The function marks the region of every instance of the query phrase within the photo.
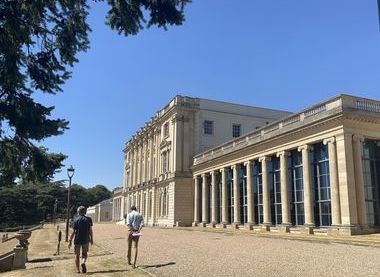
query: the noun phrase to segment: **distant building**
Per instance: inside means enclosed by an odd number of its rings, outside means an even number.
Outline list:
[[[117,202],[118,208],[114,208],[114,218],[121,219],[123,215],[131,205],[135,205],[143,214],[147,225],[159,226],[190,225],[193,221],[193,198],[194,194],[193,177],[191,169],[194,155],[230,140],[238,138],[251,131],[262,127],[281,118],[288,116],[290,112],[235,104],[218,101],[182,96],[176,96],[132,137],[125,146],[124,153],[124,191],[115,191],[114,198],[114,206]]]
[[[113,191],[113,205],[112,216],[112,220],[117,222],[123,219],[124,217],[125,210],[124,199],[124,192],[125,192],[124,188],[120,187],[122,188],[115,188]]]
[[[94,223],[95,222],[103,222],[112,221],[112,210],[113,198],[105,200],[93,206],[87,208],[87,216],[91,217]]]

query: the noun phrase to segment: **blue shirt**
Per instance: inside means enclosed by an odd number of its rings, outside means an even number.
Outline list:
[[[139,212],[135,211],[132,211],[128,214],[127,219],[127,225],[131,230],[136,231],[140,229],[140,227],[144,225],[144,222],[143,217]]]
[[[84,215],[80,215],[75,219],[74,223],[74,227],[73,227],[75,231],[74,245],[80,245],[89,243],[90,237],[90,230],[93,224],[91,218]]]

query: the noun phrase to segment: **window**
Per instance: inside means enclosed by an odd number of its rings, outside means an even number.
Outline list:
[[[162,160],[162,173],[163,173],[169,172],[169,154],[170,154],[169,150],[164,152],[163,152],[161,156],[162,157],[161,162]]]
[[[263,224],[263,206],[262,175],[262,171],[261,162],[255,162],[253,169],[253,182],[254,180],[253,187],[254,191],[255,207],[255,222],[258,224]]]
[[[167,121],[164,125],[163,130],[163,134],[164,138],[168,137],[169,135],[169,124]]]
[[[290,175],[289,173],[290,179],[290,184],[289,182],[290,187],[291,197],[290,196],[291,202],[291,214],[292,222],[295,226],[304,225],[304,198],[303,173],[302,154],[296,150],[291,151],[291,158],[290,156],[288,162],[290,165],[290,169],[289,167]]]
[[[232,134],[233,138],[236,138],[241,136],[241,125],[239,124],[233,124],[232,129]]]
[[[376,141],[372,140],[364,140],[362,154],[364,182],[365,196],[366,212],[368,224],[372,226],[380,226],[380,146]]]
[[[213,135],[214,133],[214,122],[209,120],[205,120],[203,124],[204,130],[204,134],[207,135]]]
[[[271,214],[272,224],[274,225],[278,225],[282,224],[282,218],[281,195],[281,180],[280,163],[280,159],[277,157],[273,156],[270,161],[269,164],[270,192],[271,210]]]
[[[317,226],[330,226],[332,222],[331,207],[331,193],[330,189],[329,166],[329,162],[328,151],[327,146],[321,143],[317,143],[319,144],[314,145],[314,149],[312,157],[314,170],[313,169],[314,200],[315,201],[314,206],[315,222]]]

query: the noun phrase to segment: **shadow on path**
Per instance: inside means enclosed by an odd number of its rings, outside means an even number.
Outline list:
[[[103,270],[97,271],[87,272],[86,275],[89,275],[101,273],[111,273],[122,272],[126,272],[130,270],[125,269],[121,269],[119,270]]]
[[[174,265],[177,263],[173,262],[169,262],[164,264],[150,265],[142,265],[138,267],[145,269],[150,268],[158,268],[166,266]]]

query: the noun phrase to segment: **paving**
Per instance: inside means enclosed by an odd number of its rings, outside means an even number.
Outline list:
[[[350,244],[350,239],[333,240],[312,236],[312,241],[305,240],[301,237],[287,237],[283,238],[262,236],[254,233],[229,231],[217,232],[203,231],[191,228],[185,229],[174,229],[144,228],[139,247],[139,256],[137,264],[140,268],[156,276],[380,276],[380,248],[375,246],[361,246],[354,242]],[[126,240],[127,231],[125,226],[113,224],[95,224],[94,229],[96,243],[103,248],[111,251],[116,255],[125,259],[127,245]],[[369,237],[374,242],[378,242],[379,236]]]
[[[54,255],[56,250],[57,233],[55,227],[50,225],[45,225],[44,229],[33,231],[30,241],[29,251],[28,255],[29,261],[26,265],[26,269],[10,271],[4,273],[0,273],[0,277],[64,277],[81,276],[76,271],[74,260],[73,247],[69,250],[66,243],[62,241],[61,252],[59,256]],[[125,261],[116,255],[97,245],[90,246],[87,275],[95,276],[124,277],[139,277],[148,276],[148,274],[140,269],[134,269],[126,265]],[[18,242],[13,239],[12,242]]]

